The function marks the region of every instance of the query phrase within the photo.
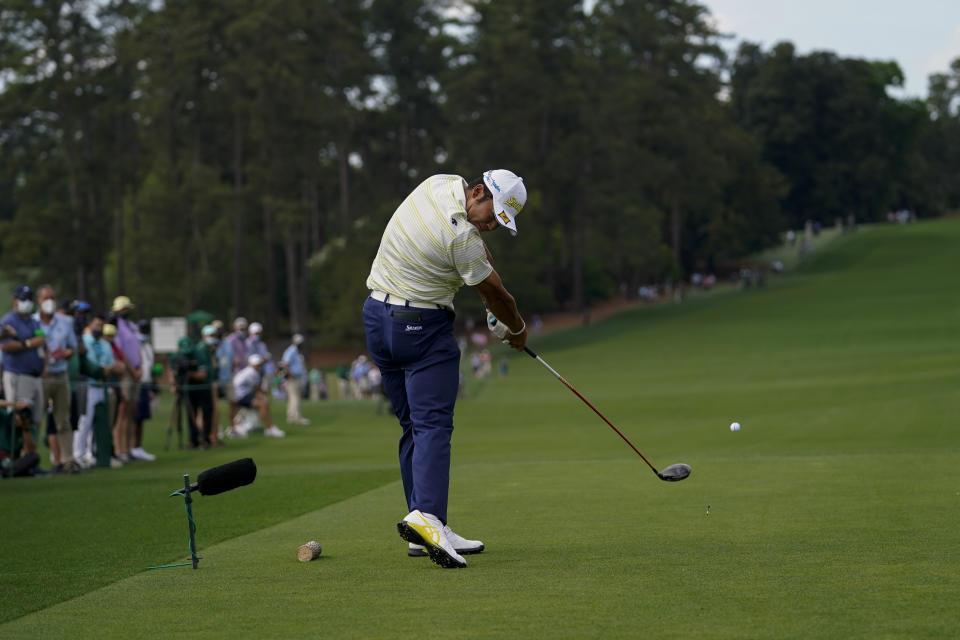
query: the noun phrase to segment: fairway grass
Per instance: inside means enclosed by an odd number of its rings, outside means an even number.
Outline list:
[[[408,558],[394,526],[405,513],[395,460],[397,425],[368,404],[308,404],[312,426],[290,428],[286,440],[253,438],[205,453],[173,450],[155,463],[91,474],[0,482],[7,561],[3,569],[0,638],[262,637],[357,638],[428,634],[457,638],[688,636],[718,638],[956,637],[960,629],[960,459],[960,299],[958,291],[960,219],[872,228],[839,238],[766,287],[660,307],[635,309],[595,325],[532,339],[530,345],[617,425],[656,466],[686,461],[694,472],[682,483],[662,483],[598,417],[527,355],[513,356],[509,376],[475,385],[457,408],[449,523],[463,536],[482,539],[488,548],[463,570],[441,570],[423,558]],[[190,473],[249,454],[260,469],[254,485],[194,502],[201,567],[144,571],[150,565],[183,560],[187,554],[182,499],[165,498]],[[313,538],[323,545],[323,555],[312,563],[296,562],[296,547]],[[164,421],[155,421],[147,449],[160,449]],[[727,429],[733,419],[743,424],[739,434]]]

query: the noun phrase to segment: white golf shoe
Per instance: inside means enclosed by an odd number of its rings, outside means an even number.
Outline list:
[[[141,447],[135,447],[130,450],[130,456],[135,459],[145,461],[154,461],[156,458],[156,456],[147,452]]]
[[[484,550],[484,542],[477,540],[470,540],[466,539],[452,531],[448,525],[444,525],[443,530],[449,540],[458,554],[465,555],[478,554]],[[409,543],[408,550],[408,556],[413,557],[422,557],[428,555],[424,547],[418,544]]]
[[[466,561],[459,555],[444,531],[450,529],[444,526],[435,516],[414,509],[397,524],[398,534],[407,542],[423,546],[434,563],[444,568],[463,568],[467,566]]]

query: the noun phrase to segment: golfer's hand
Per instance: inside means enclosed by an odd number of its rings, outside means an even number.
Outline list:
[[[528,335],[525,322],[520,330],[515,333],[508,328],[506,324],[501,322],[488,310],[487,316],[488,326],[491,332],[499,338],[501,342],[519,351],[524,349]]]
[[[525,324],[521,331],[515,334],[508,331],[506,337],[503,341],[503,343],[508,345],[512,348],[521,351],[525,348],[528,335]]]
[[[504,342],[509,332],[507,325],[501,322],[488,310],[487,313],[487,321],[489,330],[499,339]]]

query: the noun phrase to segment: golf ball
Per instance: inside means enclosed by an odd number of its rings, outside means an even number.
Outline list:
[[[732,432],[736,432],[740,430],[740,425],[738,422],[734,422],[730,424],[730,429]]]

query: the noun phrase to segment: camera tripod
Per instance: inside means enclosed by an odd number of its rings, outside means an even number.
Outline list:
[[[185,413],[188,426],[195,423],[196,419],[194,409],[190,401],[185,381],[177,380],[175,383],[175,391],[174,404],[168,422],[165,441],[164,450],[169,451],[174,421],[176,425],[178,440],[178,448],[182,450],[184,446],[183,439],[183,419]]]

